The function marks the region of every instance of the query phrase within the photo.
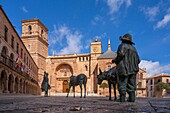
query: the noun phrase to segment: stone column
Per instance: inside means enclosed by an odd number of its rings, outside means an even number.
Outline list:
[[[27,93],[27,86],[25,81],[25,85],[24,83],[25,87],[24,91],[26,95]]]
[[[18,79],[18,93],[20,93],[20,79]]]
[[[21,93],[23,93],[23,82],[21,82]]]
[[[16,94],[14,93],[16,93],[15,90],[15,79],[14,77],[12,89],[12,93]]]
[[[8,86],[8,80],[10,79],[6,78],[4,82],[5,84],[4,83],[5,87],[4,93],[9,93]]]

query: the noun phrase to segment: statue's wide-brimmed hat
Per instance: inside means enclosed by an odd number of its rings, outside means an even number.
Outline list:
[[[120,36],[120,40],[123,41],[123,40],[131,42],[132,44],[136,44],[133,42],[132,41],[132,35],[131,35],[129,33],[125,34],[122,38],[122,36]]]

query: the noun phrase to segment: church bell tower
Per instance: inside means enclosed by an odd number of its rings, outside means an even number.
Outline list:
[[[38,79],[39,85],[41,84],[43,77],[44,71],[46,71],[46,59],[48,55],[48,30],[45,26],[38,18],[33,18],[35,19],[24,20],[20,21],[22,22],[22,34],[21,38],[27,49],[31,55],[37,65],[39,69],[38,72]]]

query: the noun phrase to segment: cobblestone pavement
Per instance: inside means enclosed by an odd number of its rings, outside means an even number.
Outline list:
[[[161,99],[155,98],[138,98],[137,97],[136,102],[132,103],[128,102],[122,103],[114,101],[110,101],[109,102],[108,97],[90,96],[86,98],[80,98],[78,97],[74,98],[71,96],[67,98],[64,96],[52,96],[48,97],[29,95],[0,95],[0,113],[42,113],[40,112],[49,113],[120,113],[132,113],[170,113],[170,98],[159,98]]]

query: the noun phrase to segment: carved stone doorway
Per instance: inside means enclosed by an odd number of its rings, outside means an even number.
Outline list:
[[[63,83],[63,93],[67,93],[68,89],[68,85],[69,85],[67,80],[64,80]]]

